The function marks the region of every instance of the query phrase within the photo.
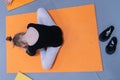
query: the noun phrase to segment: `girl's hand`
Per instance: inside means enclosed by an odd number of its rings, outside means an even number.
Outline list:
[[[14,0],[6,0],[6,4],[8,5],[12,4],[12,1]]]
[[[23,49],[26,53],[27,49],[27,48],[23,48]]]

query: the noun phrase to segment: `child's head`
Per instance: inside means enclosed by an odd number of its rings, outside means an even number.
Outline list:
[[[12,42],[14,46],[23,47],[23,48],[27,47],[26,41],[25,43],[22,38],[25,33],[24,32],[18,33],[13,37],[13,40],[11,36],[10,36],[5,39]]]

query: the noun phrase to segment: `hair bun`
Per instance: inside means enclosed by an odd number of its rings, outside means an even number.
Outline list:
[[[9,36],[5,39],[8,41],[12,41],[12,37],[10,36]]]

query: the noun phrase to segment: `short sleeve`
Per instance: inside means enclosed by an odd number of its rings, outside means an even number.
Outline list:
[[[27,27],[27,29],[30,27],[39,27],[43,25],[33,23],[29,23]]]
[[[26,51],[26,53],[30,56],[34,56],[36,54],[36,50],[30,47],[28,47]]]
[[[29,23],[27,26],[27,29],[32,26],[36,24],[32,23]]]

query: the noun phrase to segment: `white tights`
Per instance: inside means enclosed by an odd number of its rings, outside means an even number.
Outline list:
[[[57,54],[61,46],[57,47],[47,47],[47,50],[46,50],[43,48],[40,49],[40,53],[41,61],[43,69],[48,70],[52,67],[53,64]],[[56,25],[48,13],[44,8],[39,8],[37,11],[37,19],[39,24],[50,25]]]

